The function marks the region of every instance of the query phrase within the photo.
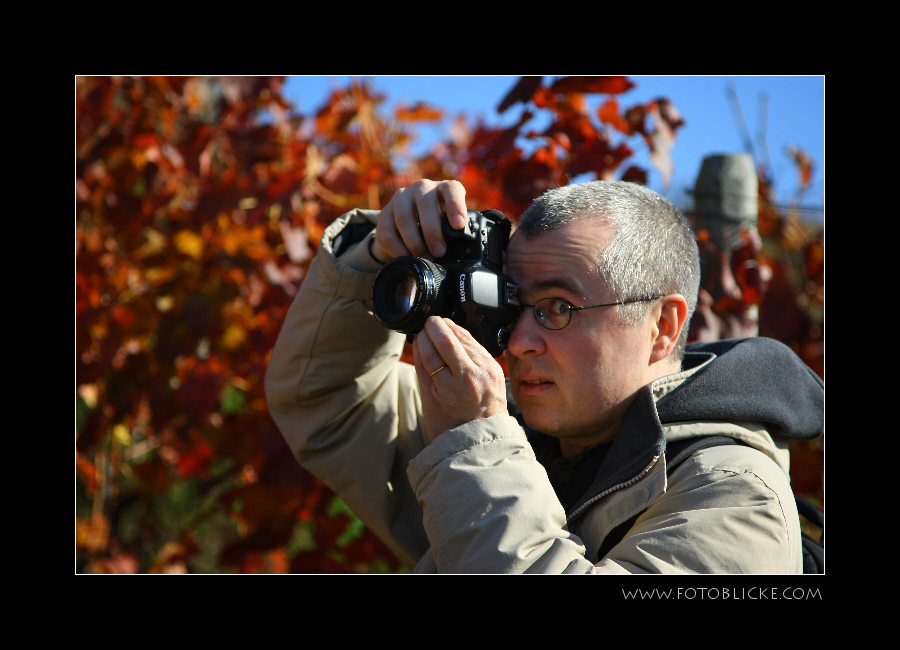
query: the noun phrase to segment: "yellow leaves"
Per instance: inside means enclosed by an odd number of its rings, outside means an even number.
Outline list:
[[[96,512],[88,519],[76,520],[76,547],[85,549],[90,552],[96,552],[105,549],[108,543],[110,532],[110,525],[108,519],[104,516],[102,512]]]
[[[245,329],[237,323],[232,322],[224,331],[220,340],[220,345],[225,349],[230,351],[238,348],[247,340],[247,334]]]
[[[243,254],[257,261],[266,260],[272,253],[271,248],[267,241],[268,223],[259,223],[252,226],[240,222],[224,211],[217,216],[215,229],[206,228],[200,233],[187,229],[180,230],[173,239],[176,250],[198,261],[215,253],[219,247],[230,257]],[[147,280],[157,284],[170,278],[165,277],[166,269],[147,270]],[[150,277],[152,272],[158,273],[157,277]]]
[[[150,268],[144,271],[143,277],[145,281],[153,285],[160,285],[173,279],[177,273],[177,269],[167,266],[159,267]]]
[[[118,424],[113,427],[112,435],[122,445],[126,447],[131,445],[133,442],[129,428],[123,424]]]
[[[259,261],[266,259],[270,254],[270,248],[266,241],[267,227],[266,223],[260,223],[248,228],[245,224],[237,224],[226,212],[220,212],[217,219],[219,243],[228,255],[234,257],[240,252],[253,259]]]
[[[188,552],[184,544],[177,542],[170,541],[165,543],[155,557],[152,565],[148,570],[148,574],[184,574],[188,573],[188,569],[184,559]]]
[[[248,337],[248,330],[255,329],[254,314],[253,310],[243,298],[237,298],[222,307],[222,315],[224,320],[229,323],[219,339],[219,347],[232,352],[244,345]]]
[[[164,314],[169,312],[174,307],[175,301],[171,295],[159,296],[155,301],[155,305],[158,311]]]
[[[190,256],[196,260],[200,260],[203,254],[204,244],[203,238],[195,232],[185,229],[176,233],[174,240],[176,249],[180,252]]]
[[[88,384],[83,384],[79,386],[77,390],[78,394],[84,401],[88,408],[92,409],[97,406],[100,390],[97,384],[93,383]]]
[[[143,233],[146,238],[145,243],[135,250],[131,257],[134,261],[139,261],[147,257],[163,253],[166,245],[166,237],[156,229],[149,228],[144,229]]]

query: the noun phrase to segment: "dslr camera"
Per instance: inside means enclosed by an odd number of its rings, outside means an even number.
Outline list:
[[[518,288],[502,273],[502,255],[507,245],[512,224],[499,210],[469,211],[467,224],[460,230],[453,229],[444,213],[441,221],[443,237],[447,245],[447,253],[433,262],[426,259],[408,256],[397,257],[385,264],[376,277],[372,288],[371,301],[374,315],[386,328],[406,334],[409,342],[423,327],[429,316],[447,317],[466,329],[496,359],[506,347],[510,334],[509,326],[519,315]]]

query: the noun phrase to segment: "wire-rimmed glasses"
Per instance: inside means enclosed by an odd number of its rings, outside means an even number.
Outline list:
[[[546,298],[536,301],[534,305],[520,304],[521,311],[526,307],[533,307],[535,318],[540,325],[549,330],[560,330],[566,327],[571,321],[572,312],[576,311],[655,300],[663,296],[654,296],[656,297],[629,300],[598,305],[578,307],[563,299],[557,298]]]

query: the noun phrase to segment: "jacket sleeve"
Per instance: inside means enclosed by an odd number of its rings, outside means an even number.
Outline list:
[[[299,463],[340,496],[372,532],[382,539],[405,565],[413,567],[429,545],[422,526],[422,513],[404,473],[408,464],[427,444],[414,368],[399,361],[405,336],[388,330],[375,320],[369,308],[371,286],[380,266],[368,255],[369,234],[347,248],[345,240],[352,233],[365,232],[377,216],[376,211],[356,210],[340,218],[326,229],[316,256],[288,312],[271,355],[264,382],[270,412]]]
[[[675,472],[670,490],[654,500],[629,533],[603,560],[595,564],[588,559],[583,539],[568,529],[565,514],[542,466],[538,463],[523,431],[512,417],[492,416],[443,433],[410,464],[408,474],[424,513],[424,522],[432,547],[434,571],[458,573],[590,573],[594,574],[675,573],[798,573],[799,529],[796,512],[784,473],[773,463],[762,463],[755,450],[731,447],[705,450]],[[584,530],[610,514],[602,501],[578,528],[588,540],[596,531]],[[749,465],[743,456],[757,454]],[[639,485],[632,494],[647,491]]]
[[[489,418],[472,421],[443,433],[410,464],[408,472],[410,481],[424,510],[424,522],[431,544],[435,569],[442,573],[586,573],[593,567],[584,557],[584,547],[580,539],[565,530],[565,513],[543,468],[536,459],[524,432],[512,416],[496,415]]]

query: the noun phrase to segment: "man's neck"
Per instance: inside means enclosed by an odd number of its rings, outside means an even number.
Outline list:
[[[564,457],[570,457],[575,456],[595,446],[611,442],[614,438],[618,429],[624,413],[620,416],[603,431],[589,437],[564,437],[559,439],[561,456]]]
[[[564,438],[560,440],[560,449],[562,457],[573,457],[599,444],[611,441],[612,438],[600,442],[592,441],[589,442],[584,440],[578,439]]]

